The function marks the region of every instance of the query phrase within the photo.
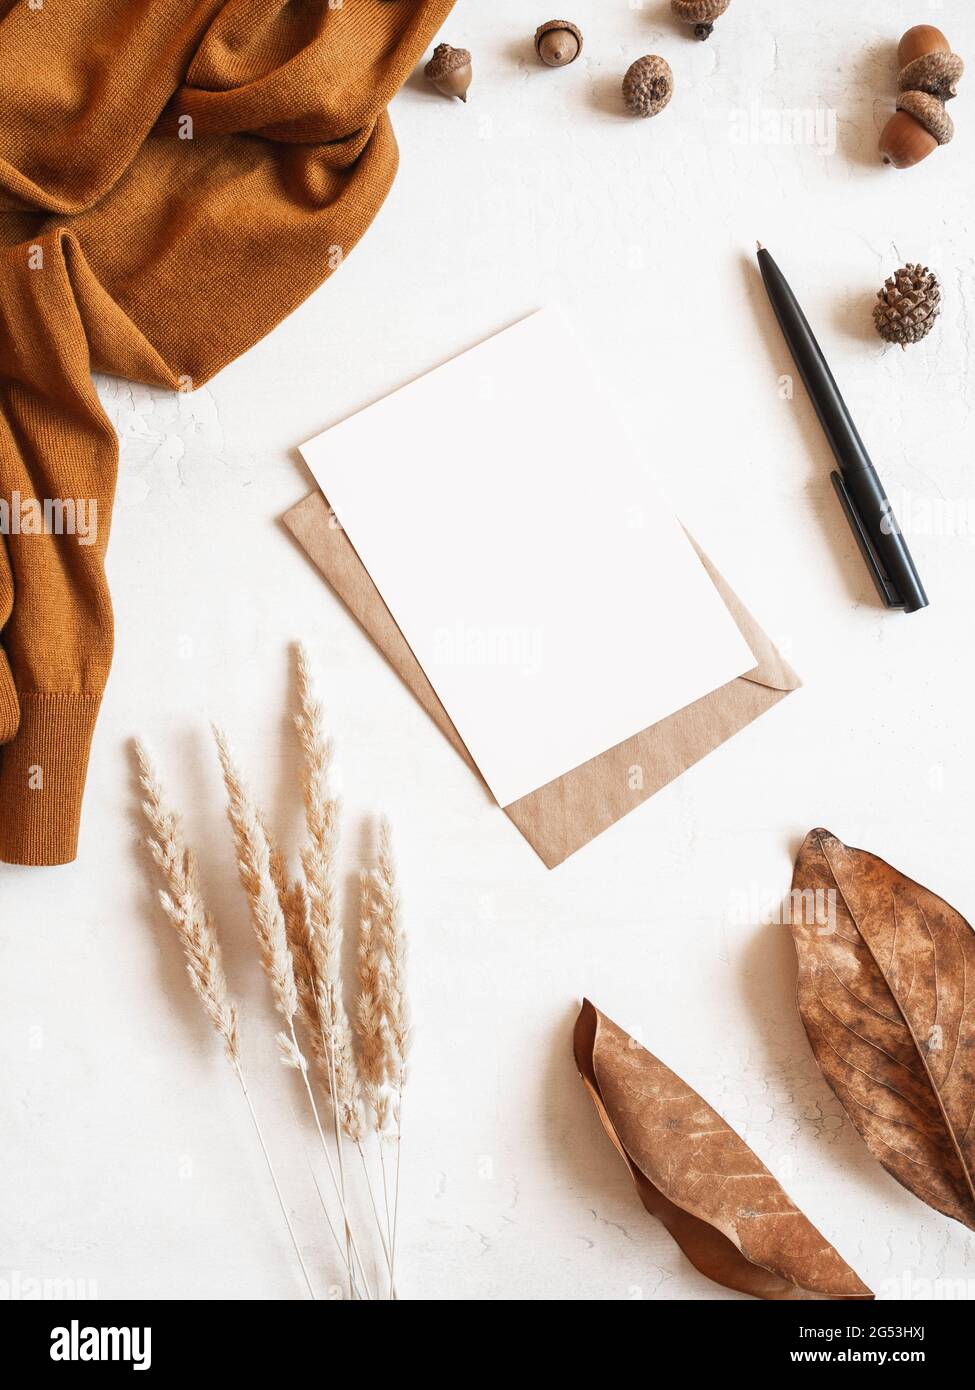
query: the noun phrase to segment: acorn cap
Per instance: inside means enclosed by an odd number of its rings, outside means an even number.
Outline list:
[[[672,8],[675,15],[684,22],[691,24],[711,24],[727,11],[732,0],[671,0]]]
[[[451,75],[455,70],[471,64],[471,55],[468,50],[461,48],[454,48],[444,42],[436,46],[432,56],[424,69],[424,75],[431,81],[435,83],[443,80]]]
[[[955,53],[931,52],[917,58],[902,69],[899,80],[899,87],[902,92],[913,91],[924,92],[946,101],[956,96],[959,82],[964,72],[964,61]]]
[[[575,37],[578,46],[575,57],[581,53],[583,44],[583,34],[577,25],[570,21],[559,19],[552,19],[539,26],[534,37],[535,52],[541,57],[540,46],[540,41],[546,33],[562,30],[567,31]]]
[[[673,95],[674,81],[672,70],[666,60],[656,55],[647,55],[635,61],[626,72],[622,84],[622,93],[625,106],[631,114],[643,117],[653,117],[666,107]]]
[[[897,109],[905,112],[916,119],[941,146],[950,142],[954,134],[954,124],[941,101],[936,97],[925,92],[912,90],[901,94],[897,102]]]

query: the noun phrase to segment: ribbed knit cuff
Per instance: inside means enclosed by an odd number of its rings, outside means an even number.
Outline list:
[[[15,739],[0,750],[0,860],[9,864],[45,866],[68,864],[76,858],[80,815],[92,737],[102,696],[96,695],[21,694],[20,699],[20,725]]]

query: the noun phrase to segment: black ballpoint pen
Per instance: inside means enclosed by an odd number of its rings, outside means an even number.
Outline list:
[[[759,243],[758,262],[769,298],[787,343],[840,468],[832,473],[832,482],[886,607],[915,613],[929,603],[910,554],[878,476],[817,341],[791,289],[769,252]]]

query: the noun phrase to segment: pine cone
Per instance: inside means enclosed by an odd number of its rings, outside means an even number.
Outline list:
[[[941,309],[941,288],[935,274],[920,264],[907,264],[890,277],[878,294],[878,302],[874,308],[874,319],[878,334],[887,341],[900,344],[903,350],[910,343],[918,342],[928,335]]]

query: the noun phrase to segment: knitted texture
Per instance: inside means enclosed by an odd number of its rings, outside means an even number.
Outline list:
[[[104,566],[118,461],[118,444],[92,385],[92,370],[179,390],[197,388],[268,332],[336,269],[377,213],[394,176],[398,154],[385,107],[419,61],[454,0],[50,0],[38,7],[21,0],[0,1],[0,724],[0,859],[19,864],[59,864],[74,858],[91,739],[112,656],[113,624]]]

